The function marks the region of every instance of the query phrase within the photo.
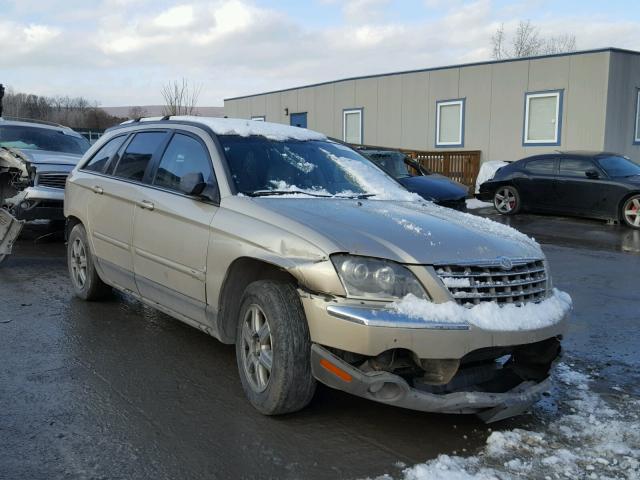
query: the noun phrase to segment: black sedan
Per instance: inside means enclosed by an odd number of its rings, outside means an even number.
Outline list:
[[[523,210],[604,219],[610,221],[621,221],[630,227],[640,229],[640,166],[629,159],[618,154],[602,152],[563,152],[529,157],[512,163],[499,169],[492,179],[482,184],[478,198],[484,201],[492,201],[497,211],[502,214],[513,215]]]
[[[444,176],[430,172],[415,161],[400,151],[356,147],[359,152],[393,177],[407,189],[426,199],[443,206],[456,209],[462,211],[466,211],[466,199],[468,192],[467,187]]]

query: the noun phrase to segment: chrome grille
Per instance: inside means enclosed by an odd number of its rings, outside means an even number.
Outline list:
[[[39,186],[54,188],[63,189],[65,188],[65,184],[68,174],[66,173],[43,173],[38,175],[37,184]]]
[[[486,302],[496,302],[500,304],[521,304],[543,300],[546,296],[547,278],[544,262],[540,260],[512,260],[513,267],[509,269],[504,269],[499,265],[495,264],[455,265],[436,265],[435,270],[458,304],[468,307]]]

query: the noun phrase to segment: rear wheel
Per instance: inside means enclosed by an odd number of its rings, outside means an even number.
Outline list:
[[[518,213],[521,208],[521,203],[519,193],[515,187],[511,186],[505,186],[498,188],[494,195],[494,206],[499,213],[506,215],[512,215]]]
[[[243,388],[251,404],[260,412],[267,415],[284,414],[302,409],[309,403],[315,392],[316,382],[311,372],[310,356],[311,344],[307,323],[297,291],[293,285],[274,281],[257,281],[248,286],[243,296],[237,327],[236,344],[237,363]]]
[[[111,288],[100,279],[96,270],[92,253],[90,249],[85,228],[82,224],[77,224],[72,229],[68,239],[67,250],[67,255],[68,267],[75,295],[83,299],[91,301],[101,299],[107,296],[111,293]]]
[[[622,211],[622,216],[626,225],[632,228],[640,229],[640,195],[635,195],[626,200],[623,206]]]

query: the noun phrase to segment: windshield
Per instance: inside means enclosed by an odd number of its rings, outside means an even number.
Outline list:
[[[403,178],[411,176],[411,174],[405,161],[405,156],[402,152],[386,151],[361,151],[362,154],[388,173],[395,178]]]
[[[258,136],[246,137],[230,135],[218,137],[225,152],[232,178],[239,193],[256,196],[277,194],[290,196],[309,195],[327,197],[372,197],[378,199],[415,200],[415,196],[407,191],[391,178],[352,149],[329,141],[303,141],[291,140],[277,141]]]
[[[640,166],[628,159],[618,156],[611,156],[607,157],[602,157],[597,159],[600,166],[611,177],[624,177],[640,175]]]
[[[40,150],[76,154],[84,154],[90,146],[89,142],[83,137],[69,135],[57,130],[36,127],[24,126],[0,126],[0,145],[9,148]]]

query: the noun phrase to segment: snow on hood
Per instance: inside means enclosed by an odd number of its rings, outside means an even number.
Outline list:
[[[79,162],[83,155],[77,154],[30,149],[21,149],[22,152],[32,163],[37,164],[68,165],[74,166]]]
[[[262,136],[271,140],[280,141],[292,139],[304,141],[311,140],[325,140],[328,138],[323,134],[307,129],[280,124],[253,120],[190,116],[172,116],[169,120],[177,120],[188,121],[202,124],[212,129],[215,134],[220,135],[238,135],[242,137],[254,136]],[[146,121],[157,120],[154,118],[144,119]]]
[[[511,228],[486,219],[444,208],[422,200],[418,202],[309,198],[299,196],[295,198],[265,197],[258,198],[238,197],[227,204],[230,208],[281,227],[286,223],[292,234],[299,234],[291,225],[299,225],[298,229],[312,230],[314,235],[324,239],[322,247],[327,254],[341,252],[388,259],[409,264],[453,263],[457,261],[493,260],[500,256],[507,256],[511,258],[545,258],[537,242]]]
[[[391,303],[388,308],[396,313],[431,322],[444,323],[457,323],[464,322],[486,330],[497,331],[532,330],[544,328],[558,323],[572,308],[572,298],[566,293],[555,289],[550,297],[539,303],[529,303],[519,306],[514,304],[500,305],[495,302],[487,302],[468,308],[462,306],[453,301],[440,304],[436,304],[409,294],[401,300]]]

